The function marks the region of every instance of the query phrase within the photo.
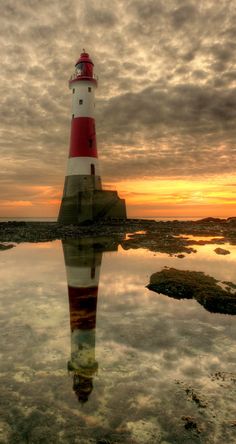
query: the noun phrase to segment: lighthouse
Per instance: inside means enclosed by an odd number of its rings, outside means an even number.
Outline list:
[[[92,223],[103,219],[107,220],[116,219],[126,219],[126,208],[124,199],[120,199],[116,191],[103,190],[100,173],[97,149],[95,121],[95,91],[97,87],[97,80],[93,74],[94,65],[88,53],[83,51],[75,65],[75,71],[69,81],[69,87],[72,93],[72,107],[70,144],[63,195],[58,218],[58,222],[62,224],[75,224]]]
[[[71,340],[71,358],[68,363],[68,369],[73,375],[73,389],[79,401],[83,403],[87,401],[90,394],[93,388],[93,378],[97,371],[98,366],[95,355],[96,318],[98,287],[99,277],[102,253],[94,253],[93,244],[88,240],[79,240],[69,240],[63,241],[63,247],[66,269],[68,288],[70,318]]]
[[[79,401],[83,403],[87,401],[93,389],[93,381],[98,369],[98,365],[95,354],[96,336],[97,301],[98,293],[100,270],[103,252],[117,251],[119,244],[123,237],[117,238],[99,238],[68,239],[62,241],[66,270],[68,289],[70,319],[71,341],[71,355],[68,364],[68,370],[73,376],[73,389]]]

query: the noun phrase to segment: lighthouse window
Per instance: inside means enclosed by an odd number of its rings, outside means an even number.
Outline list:
[[[83,100],[81,98],[79,101],[79,105],[82,105],[83,104]]]
[[[89,139],[89,147],[92,148],[93,144],[93,139]]]
[[[91,87],[88,87],[88,92],[91,92]]]
[[[94,164],[91,164],[91,175],[95,175],[95,168]]]
[[[75,92],[75,88],[73,88],[73,95]]]

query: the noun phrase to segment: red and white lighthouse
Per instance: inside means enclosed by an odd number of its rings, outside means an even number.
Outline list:
[[[122,219],[126,218],[125,200],[119,198],[115,191],[106,191],[102,189],[97,150],[95,122],[94,111],[95,113],[95,90],[97,86],[97,82],[93,72],[94,65],[88,53],[84,51],[76,63],[74,73],[69,81],[69,87],[72,92],[72,107],[71,130],[70,144],[63,196],[59,213],[58,222],[63,223],[74,223],[76,224],[90,221],[92,222],[101,218],[110,219],[108,218]]]
[[[69,189],[79,185],[79,190],[97,189],[101,189],[101,182],[97,155],[96,134],[94,113],[95,105],[95,90],[97,86],[97,82],[93,75],[93,63],[88,54],[84,52],[81,55],[75,66],[75,73],[69,82],[69,86],[72,91],[72,109],[71,134],[69,156],[66,175]]]
[[[94,249],[93,240],[87,239],[63,240],[63,246],[68,286],[69,305],[70,315],[71,341],[71,358],[68,363],[68,369],[73,375],[73,388],[80,402],[86,402],[93,388],[93,378],[96,373],[98,368],[98,364],[95,358],[96,326],[96,318],[99,278],[102,256],[102,252],[96,252]]]

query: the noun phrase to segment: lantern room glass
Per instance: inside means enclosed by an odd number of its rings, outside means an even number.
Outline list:
[[[76,76],[82,76],[89,77],[93,77],[93,67],[92,63],[85,62],[81,62],[77,64],[76,64],[75,68]]]

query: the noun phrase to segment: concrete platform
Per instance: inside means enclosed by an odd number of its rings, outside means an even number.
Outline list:
[[[89,190],[87,191],[81,191],[71,196],[66,196],[62,198],[61,206],[58,218],[58,222],[62,224],[84,224],[98,221],[99,220],[111,220],[115,219],[119,220],[123,220],[127,218],[125,200],[119,198],[117,191],[97,190]]]

